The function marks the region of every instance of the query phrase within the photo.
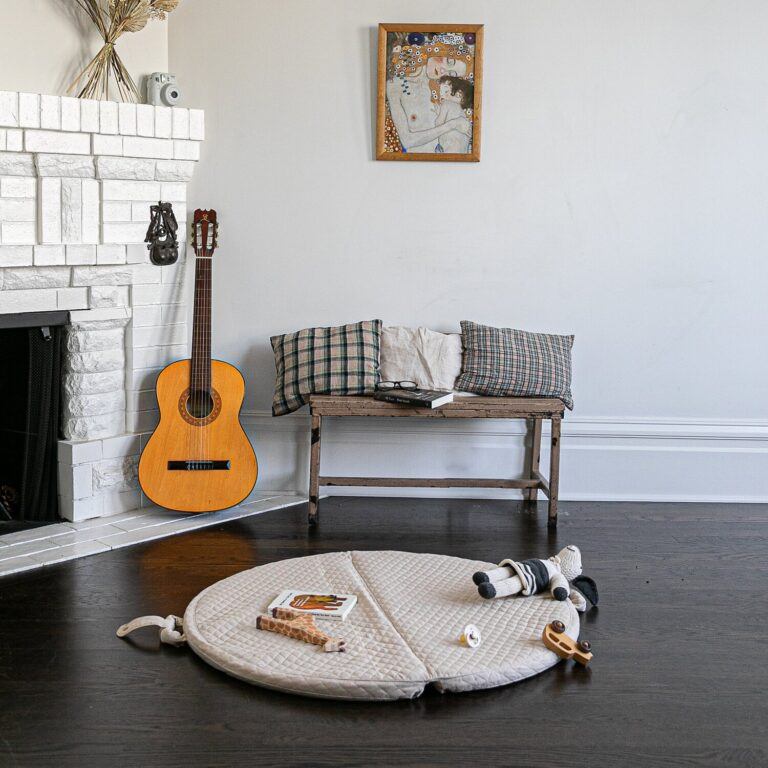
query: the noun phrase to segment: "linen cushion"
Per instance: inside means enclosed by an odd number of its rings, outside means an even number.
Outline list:
[[[562,399],[569,410],[573,408],[571,389],[571,351],[574,335],[557,335],[486,326],[468,321],[461,321],[462,339],[464,353],[462,371],[456,383],[456,388],[488,396],[555,397]]]
[[[309,394],[359,395],[373,393],[378,379],[381,326],[380,319],[335,327],[309,328],[295,332],[271,337],[276,367],[276,379],[272,410],[273,416],[283,415],[296,410],[308,402]]]
[[[455,382],[461,371],[462,355],[461,334],[445,334],[422,328],[396,327],[383,327],[381,338],[380,375],[383,381],[414,381],[420,388],[453,391]]]

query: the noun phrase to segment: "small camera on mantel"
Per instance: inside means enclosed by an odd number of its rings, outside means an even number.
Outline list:
[[[147,103],[156,106],[177,106],[181,99],[181,91],[177,83],[175,75],[159,72],[155,72],[150,75],[147,80]]]

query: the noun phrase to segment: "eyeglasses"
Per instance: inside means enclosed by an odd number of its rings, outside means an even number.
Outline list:
[[[413,390],[417,389],[418,387],[417,383],[413,381],[382,381],[377,384],[376,388],[379,390],[390,390],[394,389]]]

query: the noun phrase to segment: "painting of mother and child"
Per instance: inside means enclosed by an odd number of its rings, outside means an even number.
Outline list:
[[[379,56],[377,160],[441,160],[478,161],[480,156],[480,114],[482,79],[482,25],[418,25],[380,24],[379,29]]]

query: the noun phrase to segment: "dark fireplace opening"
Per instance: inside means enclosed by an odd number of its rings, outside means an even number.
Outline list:
[[[0,533],[58,521],[57,460],[57,444],[60,429],[61,367],[63,327],[68,321],[68,313],[64,312],[0,315]]]

